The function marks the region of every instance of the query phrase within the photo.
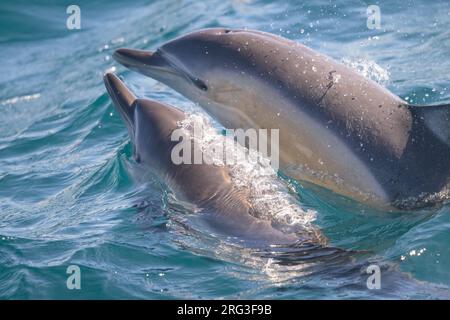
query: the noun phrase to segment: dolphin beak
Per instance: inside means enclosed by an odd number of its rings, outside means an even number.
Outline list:
[[[115,74],[111,73],[106,73],[103,78],[105,86],[116,108],[120,113],[124,119],[129,129],[133,128],[134,108],[134,102],[136,101],[136,97],[125,85]]]
[[[150,51],[130,49],[126,48],[121,48],[114,51],[113,57],[116,61],[128,68],[133,69],[138,69],[142,68],[146,66],[152,65],[152,58],[155,52]]]
[[[153,51],[138,50],[125,48],[120,48],[114,52],[113,57],[116,61],[128,68],[165,83],[165,79],[164,75],[170,74],[179,77],[183,78],[202,90],[207,92],[208,88],[204,81],[193,75],[185,68],[175,63],[166,55],[161,50]]]

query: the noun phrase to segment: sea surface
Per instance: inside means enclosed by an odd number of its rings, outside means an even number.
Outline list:
[[[450,104],[450,2],[417,0],[393,1],[266,1],[262,0],[154,1],[73,1],[81,10],[81,30],[69,30],[66,25],[68,1],[19,1],[1,0],[0,5],[0,299],[170,299],[189,298],[286,299],[447,298],[450,284],[450,206],[405,213],[377,212],[331,194],[317,192],[302,182],[290,180],[282,175],[267,178],[242,172],[241,182],[250,185],[255,197],[268,213],[298,223],[313,224],[328,240],[330,250],[325,252],[302,248],[284,252],[262,252],[216,237],[195,223],[195,210],[177,200],[166,186],[152,174],[142,174],[132,158],[132,147],[124,124],[107,95],[101,78],[105,71],[116,71],[137,94],[170,103],[209,122],[219,131],[221,126],[209,118],[202,109],[164,85],[125,69],[112,60],[112,54],[119,46],[152,50],[168,40],[194,30],[207,27],[252,28],[274,33],[300,42],[349,65],[413,104]],[[366,268],[370,264],[381,265],[381,290],[365,288]],[[369,29],[367,7],[377,3],[381,12],[380,29]],[[77,266],[81,272],[81,289],[68,289],[68,266]],[[276,194],[267,192],[267,185],[277,188]]]

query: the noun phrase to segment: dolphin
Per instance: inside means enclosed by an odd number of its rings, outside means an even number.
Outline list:
[[[278,244],[282,245],[308,241],[317,244],[324,242],[324,238],[315,232],[301,234],[284,232],[272,226],[272,221],[257,218],[259,214],[251,207],[246,190],[238,187],[232,182],[228,167],[211,164],[175,164],[171,157],[172,151],[179,141],[172,141],[171,135],[175,129],[179,128],[179,123],[186,117],[185,113],[175,107],[152,100],[136,98],[133,94],[117,76],[108,72],[104,77],[104,82],[110,97],[125,123],[134,148],[134,158],[143,166],[147,167],[154,173],[172,190],[177,198],[192,204],[198,208],[206,224],[216,232],[231,237],[236,237],[241,240],[246,241],[249,246],[253,245]],[[191,148],[198,148],[193,142]]]
[[[200,105],[214,118],[227,128],[279,129],[280,169],[288,176],[320,186],[351,199],[387,210],[410,209],[432,205],[447,199],[450,176],[450,105],[422,106],[411,105],[375,82],[362,76],[352,69],[299,43],[268,33],[251,30],[213,28],[196,31],[167,42],[155,51],[146,51],[122,48],[115,51],[114,59],[129,68],[164,83]]]
[[[245,248],[250,247],[257,249],[253,253],[278,265],[274,270],[284,267],[280,272],[292,272],[293,277],[315,274],[326,283],[340,279],[352,284],[354,290],[366,291],[367,273],[363,272],[370,261],[355,261],[355,252],[328,246],[327,239],[317,230],[306,230],[302,233],[289,233],[278,229],[269,221],[256,218],[260,213],[254,212],[247,195],[245,191],[233,184],[228,167],[205,164],[175,164],[171,158],[172,151],[178,142],[171,139],[172,132],[179,127],[181,121],[185,119],[186,114],[178,108],[152,100],[137,98],[118,77],[111,73],[106,73],[103,81],[115,107],[123,119],[132,142],[135,160],[152,172],[175,193],[176,197],[194,205],[198,208],[197,212],[209,227],[220,234],[238,238],[239,243],[244,242]],[[379,290],[381,295],[389,295],[404,294],[406,285],[413,296],[423,294],[441,297],[449,292],[445,289],[417,281],[408,274],[397,271],[392,264],[380,261],[380,266],[383,271],[383,290]],[[197,148],[194,143],[191,148]]]

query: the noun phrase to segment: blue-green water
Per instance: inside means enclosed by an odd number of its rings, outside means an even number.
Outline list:
[[[450,1],[378,1],[381,11],[381,30],[369,30],[367,26],[366,1],[283,1],[276,2],[252,0],[170,1],[76,1],[81,9],[81,30],[67,30],[66,25],[66,1],[8,1],[2,0],[0,8],[0,298],[273,298],[312,299],[333,298],[441,298],[450,284],[450,207],[404,214],[373,212],[355,204],[336,200],[332,195],[320,196],[298,182],[289,182],[289,189],[302,210],[312,209],[318,219],[314,222],[324,233],[333,247],[365,252],[361,261],[382,261],[398,268],[398,274],[410,273],[414,279],[425,281],[425,286],[444,285],[440,293],[422,294],[407,282],[396,285],[392,292],[355,289],[351,278],[342,275],[345,262],[322,262],[318,272],[302,272],[305,261],[281,265],[246,248],[232,245],[189,226],[190,210],[172,198],[170,193],[152,174],[138,179],[125,126],[109,100],[102,82],[103,72],[114,67],[136,93],[170,103],[184,109],[205,114],[202,110],[168,88],[152,80],[123,69],[110,58],[112,53],[118,46],[151,49],[174,37],[199,28],[220,26],[253,28],[271,32],[299,41],[336,59],[346,61],[409,101],[419,104],[450,103]],[[81,290],[68,290],[66,268],[74,264],[81,268]]]

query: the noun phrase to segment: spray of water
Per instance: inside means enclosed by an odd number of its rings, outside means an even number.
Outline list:
[[[375,62],[373,61],[361,58],[354,60],[356,59],[343,58],[342,63],[355,70],[359,73],[365,77],[374,81],[381,85],[385,86],[389,84],[390,78],[390,73]]]
[[[314,228],[312,223],[316,218],[316,211],[310,209],[306,210],[302,209],[298,204],[298,200],[291,195],[285,184],[278,178],[277,173],[270,165],[270,161],[255,150],[250,150],[240,145],[234,141],[232,137],[222,135],[210,122],[206,117],[200,114],[190,114],[184,120],[179,123],[181,129],[184,130],[184,134],[194,140],[197,145],[201,148],[203,155],[212,159],[214,164],[221,166],[227,166],[229,170],[231,178],[236,187],[245,189],[249,191],[249,200],[253,208],[252,213],[259,218],[270,220],[284,225]],[[224,154],[233,154],[235,160],[231,164],[222,157],[219,158],[213,150],[218,147],[225,147]],[[194,136],[193,127],[202,128],[203,134]],[[249,161],[249,159],[258,159],[258,161]]]

